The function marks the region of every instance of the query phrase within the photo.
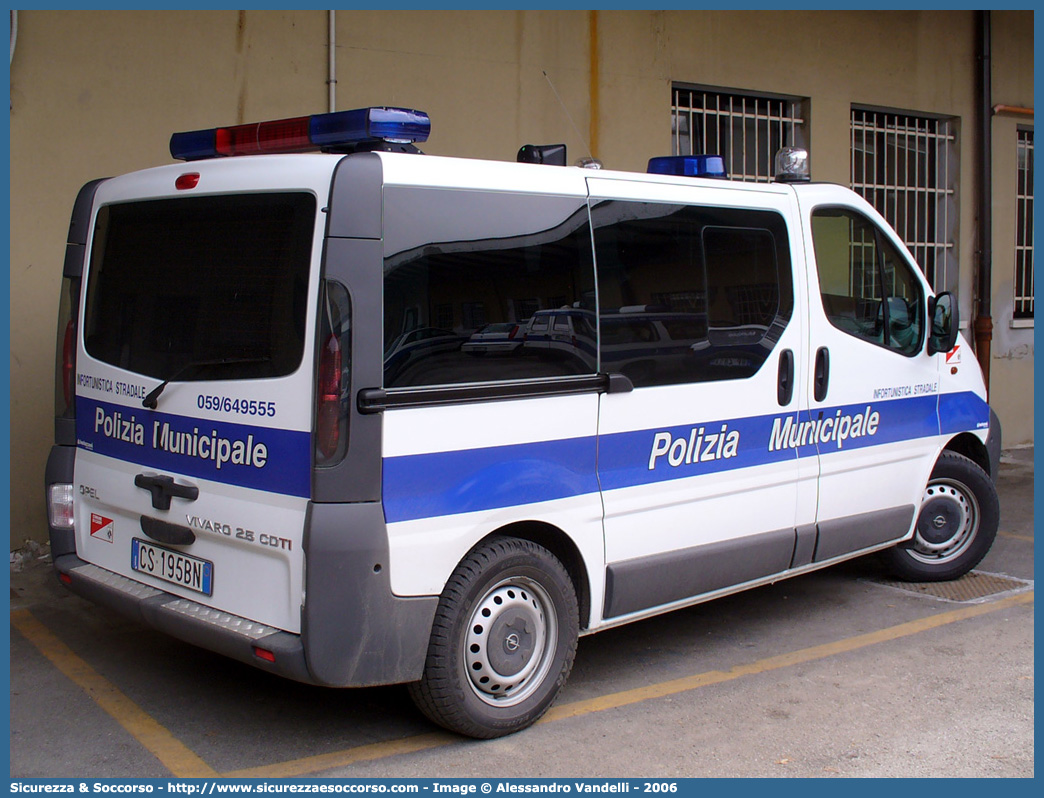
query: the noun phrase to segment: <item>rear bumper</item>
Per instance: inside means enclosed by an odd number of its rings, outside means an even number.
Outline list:
[[[378,591],[369,595],[365,585],[343,577],[335,595],[313,600],[305,610],[305,635],[289,633],[182,598],[83,561],[74,554],[63,554],[54,560],[55,569],[65,587],[86,599],[185,642],[210,650],[276,675],[309,684],[336,687],[359,687],[415,681],[421,677],[437,598],[403,599]],[[274,662],[257,655],[257,648],[272,654]]]
[[[281,676],[306,683],[315,683],[308,669],[301,637],[219,611],[140,583],[81,560],[74,553],[55,557],[54,566],[62,582],[73,592],[91,601],[186,642],[205,648]],[[255,647],[273,653],[276,662],[270,662],[256,655]]]

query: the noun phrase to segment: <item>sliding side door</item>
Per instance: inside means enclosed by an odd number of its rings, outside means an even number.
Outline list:
[[[598,473],[603,496],[607,578],[604,618],[612,621],[777,574],[809,561],[811,540],[797,531],[814,520],[816,456],[801,458],[796,448],[771,446],[772,437],[803,410],[804,352],[807,346],[802,291],[796,289],[792,264],[798,261],[792,236],[793,196],[776,186],[760,191],[701,183],[689,188],[589,178],[599,297],[600,371],[627,375],[634,391],[608,393],[600,399]]]

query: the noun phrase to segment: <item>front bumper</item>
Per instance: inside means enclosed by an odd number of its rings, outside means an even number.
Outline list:
[[[989,459],[990,467],[990,476],[996,482],[1000,462],[1002,441],[1002,434],[1001,425],[998,417],[994,410],[990,407],[990,422],[989,431],[986,442],[986,447]]]

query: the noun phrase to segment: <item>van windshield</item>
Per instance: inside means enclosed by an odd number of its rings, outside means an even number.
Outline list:
[[[304,346],[310,254],[316,207],[315,197],[307,193],[278,193],[166,199],[107,205],[100,209],[95,227],[86,301],[84,340],[87,353],[103,362],[147,376],[184,381],[276,377],[294,372],[301,362]],[[206,369],[187,368],[194,363],[220,364]]]

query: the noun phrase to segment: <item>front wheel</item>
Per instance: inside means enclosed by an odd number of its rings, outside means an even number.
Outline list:
[[[471,552],[458,566],[439,599],[422,680],[409,686],[412,699],[427,717],[446,728],[476,738],[494,738],[530,727],[551,705],[571,671],[578,635],[578,607],[574,587],[564,567],[548,550],[532,542],[515,538],[495,539]]]
[[[937,462],[924,492],[913,539],[883,553],[884,564],[895,576],[906,581],[940,581],[958,578],[974,568],[988,552],[995,538],[999,521],[999,501],[994,483],[980,467],[968,458],[950,451],[944,451]]]

